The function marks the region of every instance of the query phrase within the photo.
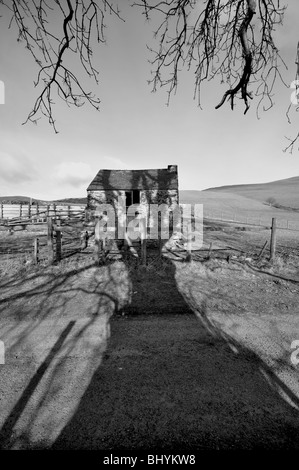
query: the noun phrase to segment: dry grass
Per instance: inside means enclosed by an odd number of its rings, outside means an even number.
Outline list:
[[[228,186],[219,188],[213,188],[213,191],[216,191],[218,195],[225,193],[232,193],[235,195],[263,202],[267,201],[268,198],[272,198],[274,197],[277,202],[288,207],[299,208],[299,176],[283,180],[263,184],[248,184]]]
[[[287,221],[289,221],[289,227],[293,229],[299,229],[299,213],[275,208],[265,204],[261,201],[241,195],[219,190],[220,191],[192,191],[183,193],[180,200],[181,203],[198,204],[203,204],[203,213],[204,217],[222,218],[224,220],[236,220],[242,223],[261,224],[262,225],[271,226],[272,217],[276,217],[279,226],[283,227],[287,227]]]

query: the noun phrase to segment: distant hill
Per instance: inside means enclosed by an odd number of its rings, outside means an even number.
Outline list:
[[[265,203],[270,198],[274,198],[278,205],[285,208],[292,208],[299,209],[299,176],[267,183],[258,184],[236,185],[224,186],[206,189],[204,192],[217,192],[220,196],[220,193],[227,193],[234,194]]]
[[[59,203],[68,204],[79,204],[86,205],[87,203],[87,198],[81,197],[83,198],[66,198],[52,201],[57,204]]]
[[[63,204],[80,204],[84,205],[87,204],[87,198],[67,198],[56,200],[47,201],[28,197],[26,196],[0,196],[0,202],[8,204],[18,204],[22,203],[27,204],[29,203],[31,198],[32,203],[45,204],[55,203],[56,204],[62,203]]]
[[[206,209],[213,210],[227,210],[232,211],[247,210],[256,212],[267,211],[267,207],[272,210],[266,200],[273,197],[280,209],[295,209],[299,210],[299,176],[267,183],[242,185],[234,185],[211,188],[202,191],[190,190],[179,190],[180,203],[201,203],[205,205]],[[72,204],[87,204],[87,197],[79,198],[67,198],[51,201],[43,201],[32,198],[32,202],[37,202],[41,204],[53,203]],[[28,202],[31,198],[24,196],[0,196],[0,202],[13,203]]]
[[[234,220],[239,222],[254,223],[270,226],[273,217],[276,217],[279,225],[284,226],[289,223],[290,228],[299,228],[299,210],[285,210],[284,207],[277,208],[258,200],[225,190],[222,191],[216,187],[215,190],[208,190],[200,191],[184,190],[180,191],[180,204],[203,204],[203,214],[204,218],[209,219]]]
[[[237,213],[250,214],[253,212],[258,213],[263,213],[270,211],[270,207],[261,203],[261,202],[232,193],[208,190],[204,191],[188,190],[180,190],[180,204],[203,204],[204,212],[223,212],[231,214]]]
[[[24,203],[28,203],[30,200],[31,199],[33,203],[38,203],[42,204],[48,202],[46,201],[40,200],[38,199],[32,198],[25,196],[0,196],[0,202],[10,204],[16,203],[17,204]]]

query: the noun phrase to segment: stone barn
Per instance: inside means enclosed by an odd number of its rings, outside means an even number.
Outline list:
[[[109,204],[114,207],[116,213],[119,205],[119,201],[122,201],[122,206],[127,208],[134,204],[138,204],[142,209],[143,213],[149,214],[149,208],[150,204],[166,204],[172,210],[178,207],[179,202],[178,179],[178,170],[177,165],[170,165],[166,168],[158,169],[132,170],[110,170],[106,169],[100,170],[87,188],[87,212],[91,218],[96,214],[97,208],[102,204]]]
[[[168,168],[162,169],[136,170],[100,170],[87,188],[87,209],[96,209],[97,205],[105,203],[114,205],[117,204],[118,198],[120,196],[125,199],[127,207],[133,204],[139,204],[147,206],[150,204],[158,204],[165,203],[171,206],[179,203],[178,188],[178,171],[176,165],[169,165]]]

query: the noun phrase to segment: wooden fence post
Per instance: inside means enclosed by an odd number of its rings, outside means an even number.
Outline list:
[[[213,246],[213,242],[211,242],[209,248],[208,255],[208,259],[210,259],[211,255],[212,248]]]
[[[39,239],[37,236],[34,240],[34,250],[33,259],[35,264],[38,264],[39,262]]]
[[[106,257],[106,238],[104,237],[105,238],[100,238],[98,239],[97,254],[97,262],[98,260],[99,264],[101,259],[102,263],[105,263]]]
[[[62,241],[61,234],[61,230],[56,230],[56,261],[59,262],[61,261],[62,255],[62,246],[61,239]]]
[[[140,226],[141,236],[141,261],[144,266],[146,266],[146,245],[147,233],[147,229],[146,220],[144,219],[140,219],[139,228]]]
[[[146,266],[146,259],[147,255],[146,254],[147,252],[146,247],[147,249],[146,244],[147,241],[146,238],[145,238],[141,240],[141,255],[142,265]]]
[[[160,233],[158,236],[158,244],[159,256],[161,259],[162,255],[162,251],[163,245],[161,235]]]
[[[190,223],[188,222],[186,227],[187,229],[187,250],[186,261],[189,262],[191,261],[191,241],[192,233],[190,225]]]
[[[271,236],[270,245],[270,260],[272,260],[275,258],[276,244],[276,218],[272,218]]]
[[[143,265],[146,265],[147,249],[146,251],[147,245],[146,247],[147,239],[147,227],[145,218],[140,220],[141,236],[141,260]]]
[[[261,258],[264,252],[267,245],[268,241],[266,240],[258,256],[258,260]]]
[[[162,242],[161,223],[161,212],[158,212],[158,244],[158,248],[159,258],[163,257],[162,256],[162,250],[163,246]]]
[[[47,239],[48,255],[49,263],[51,264],[53,261],[53,226],[52,219],[49,215],[47,218],[47,224],[48,230]]]
[[[85,232],[82,236],[81,249],[86,249],[88,246],[89,235],[88,231],[85,231]]]

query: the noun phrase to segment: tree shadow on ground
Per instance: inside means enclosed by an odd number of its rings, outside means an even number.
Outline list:
[[[96,371],[74,414],[53,445],[53,449],[149,450],[179,453],[205,449],[298,449],[299,414],[299,400],[276,376],[260,357],[223,332],[208,319],[206,303],[190,307],[178,290],[175,275],[175,263],[168,263],[166,267],[161,265],[159,273],[139,268],[131,271],[132,287],[132,302],[129,308],[122,311],[122,315],[115,315],[110,319],[111,337],[102,362]],[[151,277],[155,276],[155,289],[150,281]],[[293,405],[281,396],[281,390]],[[155,304],[154,298],[160,300]]]
[[[120,262],[100,268],[91,260],[84,265],[66,264],[31,273],[26,276],[13,276],[0,282],[1,291],[0,306],[0,336],[5,344],[5,364],[1,366],[0,395],[1,399],[0,434],[0,448],[33,448],[38,441],[38,446],[42,448],[49,446],[72,416],[95,371],[101,362],[110,334],[110,316],[121,308],[128,300],[131,288],[125,267]]]

